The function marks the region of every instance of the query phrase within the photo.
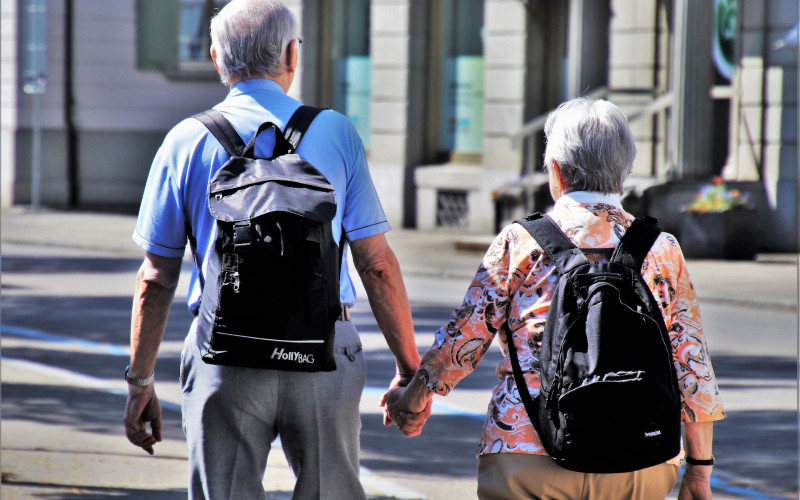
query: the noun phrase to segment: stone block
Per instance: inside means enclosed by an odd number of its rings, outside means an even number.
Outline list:
[[[406,99],[408,91],[408,71],[401,69],[379,67],[377,68],[373,67],[372,74],[371,90],[372,98]]]
[[[487,102],[493,100],[516,100],[523,101],[525,94],[525,73],[524,68],[512,69],[495,69],[489,65],[485,74],[484,95]]]
[[[637,140],[636,145],[637,153],[634,159],[631,175],[638,177],[650,177],[653,171],[652,158],[652,153],[653,143],[648,140]]]
[[[373,65],[378,65],[388,67],[395,66],[399,68],[404,68],[408,60],[408,47],[409,43],[408,36],[373,36],[371,40],[371,46],[370,50]]]
[[[742,106],[740,109],[740,123],[739,138],[740,142],[746,142],[750,140],[755,143],[759,143],[762,136],[761,132],[762,114],[762,110],[761,106]]]
[[[406,129],[406,120],[407,106],[405,101],[393,101],[373,100],[371,103],[370,113],[371,127],[373,131],[378,130],[385,132],[403,133]]]
[[[526,49],[525,44],[526,36],[521,34],[517,35],[512,34],[510,35],[490,35],[485,37],[484,44],[485,61],[495,67],[505,66],[510,67],[521,67],[525,65],[525,57]]]
[[[512,139],[509,137],[488,136],[484,138],[484,164],[487,169],[493,171],[502,171],[511,172],[518,175],[521,171],[522,163],[522,147],[513,147]]]
[[[404,34],[408,31],[409,25],[409,7],[408,2],[403,2],[391,4],[385,4],[372,2],[370,20],[371,24],[370,28],[373,34]]]
[[[517,132],[523,125],[523,103],[513,104],[487,103],[484,107],[484,132],[487,134],[497,134],[510,136]]]
[[[480,177],[483,170],[481,166],[449,164],[445,165],[421,166],[416,169],[415,174],[415,186],[422,188],[427,188],[470,191],[481,189],[481,181]]]
[[[797,141],[798,133],[798,115],[796,106],[785,106],[771,106],[767,108],[766,117],[766,139],[768,143],[778,143],[786,141]]]
[[[485,7],[484,28],[488,31],[499,31],[505,33],[514,32],[521,33],[525,33],[526,29],[527,12],[523,3],[515,0],[486,0]]]
[[[612,15],[610,21],[612,31],[621,30],[640,29],[645,27],[649,28],[654,27],[655,23],[657,6],[658,2],[650,0],[645,1],[639,0],[612,0],[610,7]]]
[[[619,32],[613,34],[610,38],[610,50],[609,63],[611,66],[632,68],[645,66],[650,67],[654,64],[655,44],[655,38],[653,32]]]
[[[373,126],[370,137],[370,146],[368,156],[370,163],[374,162],[381,163],[392,163],[396,162],[401,164],[405,162],[405,145],[406,137],[405,133],[393,133],[385,131],[376,130],[373,123]]]
[[[652,67],[640,68],[632,68],[621,66],[612,66],[609,70],[609,87],[614,88],[639,89],[652,89],[654,78]]]
[[[369,167],[372,179],[387,218],[391,225],[396,228],[401,227],[403,222],[403,210],[404,202],[403,198],[404,170],[403,165],[395,163],[393,164],[371,162]]]
[[[754,58],[748,58],[742,62],[740,69],[740,97],[742,104],[760,104],[762,99],[762,90],[763,84],[762,80],[763,70],[763,65],[760,60],[754,60]]]

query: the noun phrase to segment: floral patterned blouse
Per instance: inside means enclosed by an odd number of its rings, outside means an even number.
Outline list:
[[[533,397],[538,393],[541,378],[536,370],[544,325],[557,279],[555,267],[541,248],[522,226],[511,224],[502,230],[488,250],[467,292],[461,307],[453,312],[449,322],[437,331],[433,345],[423,357],[420,369],[427,372],[429,390],[444,396],[480,362],[494,338],[498,337],[504,357],[496,369],[500,382],[495,388],[488,409],[478,454],[505,453],[523,453],[547,455],[518,395],[508,355],[507,338],[513,339]],[[687,422],[716,421],[726,417],[704,338],[698,300],[687,271],[683,255],[675,237],[663,232],[650,251],[643,265],[642,274],[661,307],[673,349],[674,363],[682,396],[682,421]],[[623,210],[617,196],[590,192],[572,192],[560,197],[550,215],[575,245],[585,248],[614,248],[634,217]]]

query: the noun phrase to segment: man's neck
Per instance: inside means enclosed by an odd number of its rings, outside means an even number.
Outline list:
[[[287,77],[287,73],[283,73],[283,74],[276,77],[271,76],[266,74],[262,74],[252,75],[247,79],[243,79],[237,75],[233,75],[229,78],[228,82],[228,86],[232,88],[232,87],[241,82],[244,81],[259,79],[271,80],[279,84],[285,93],[287,93],[291,81],[289,81]]]

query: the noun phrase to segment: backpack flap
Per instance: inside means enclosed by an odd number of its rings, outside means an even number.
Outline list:
[[[328,222],[334,218],[336,211],[336,198],[333,186],[322,173],[297,154],[287,154],[271,160],[234,157],[219,170],[209,185],[208,204],[212,216],[219,221],[230,222],[250,219],[272,212],[288,212],[319,222]]]

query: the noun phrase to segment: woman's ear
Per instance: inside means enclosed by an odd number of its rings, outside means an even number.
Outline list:
[[[211,45],[210,50],[210,56],[213,62],[215,68],[218,73],[220,72],[219,67],[217,60],[217,53],[216,49],[214,45]]]
[[[560,167],[555,160],[550,160],[553,162],[548,167],[550,192],[553,199],[555,201],[563,194],[565,193],[566,183],[561,171]]]

